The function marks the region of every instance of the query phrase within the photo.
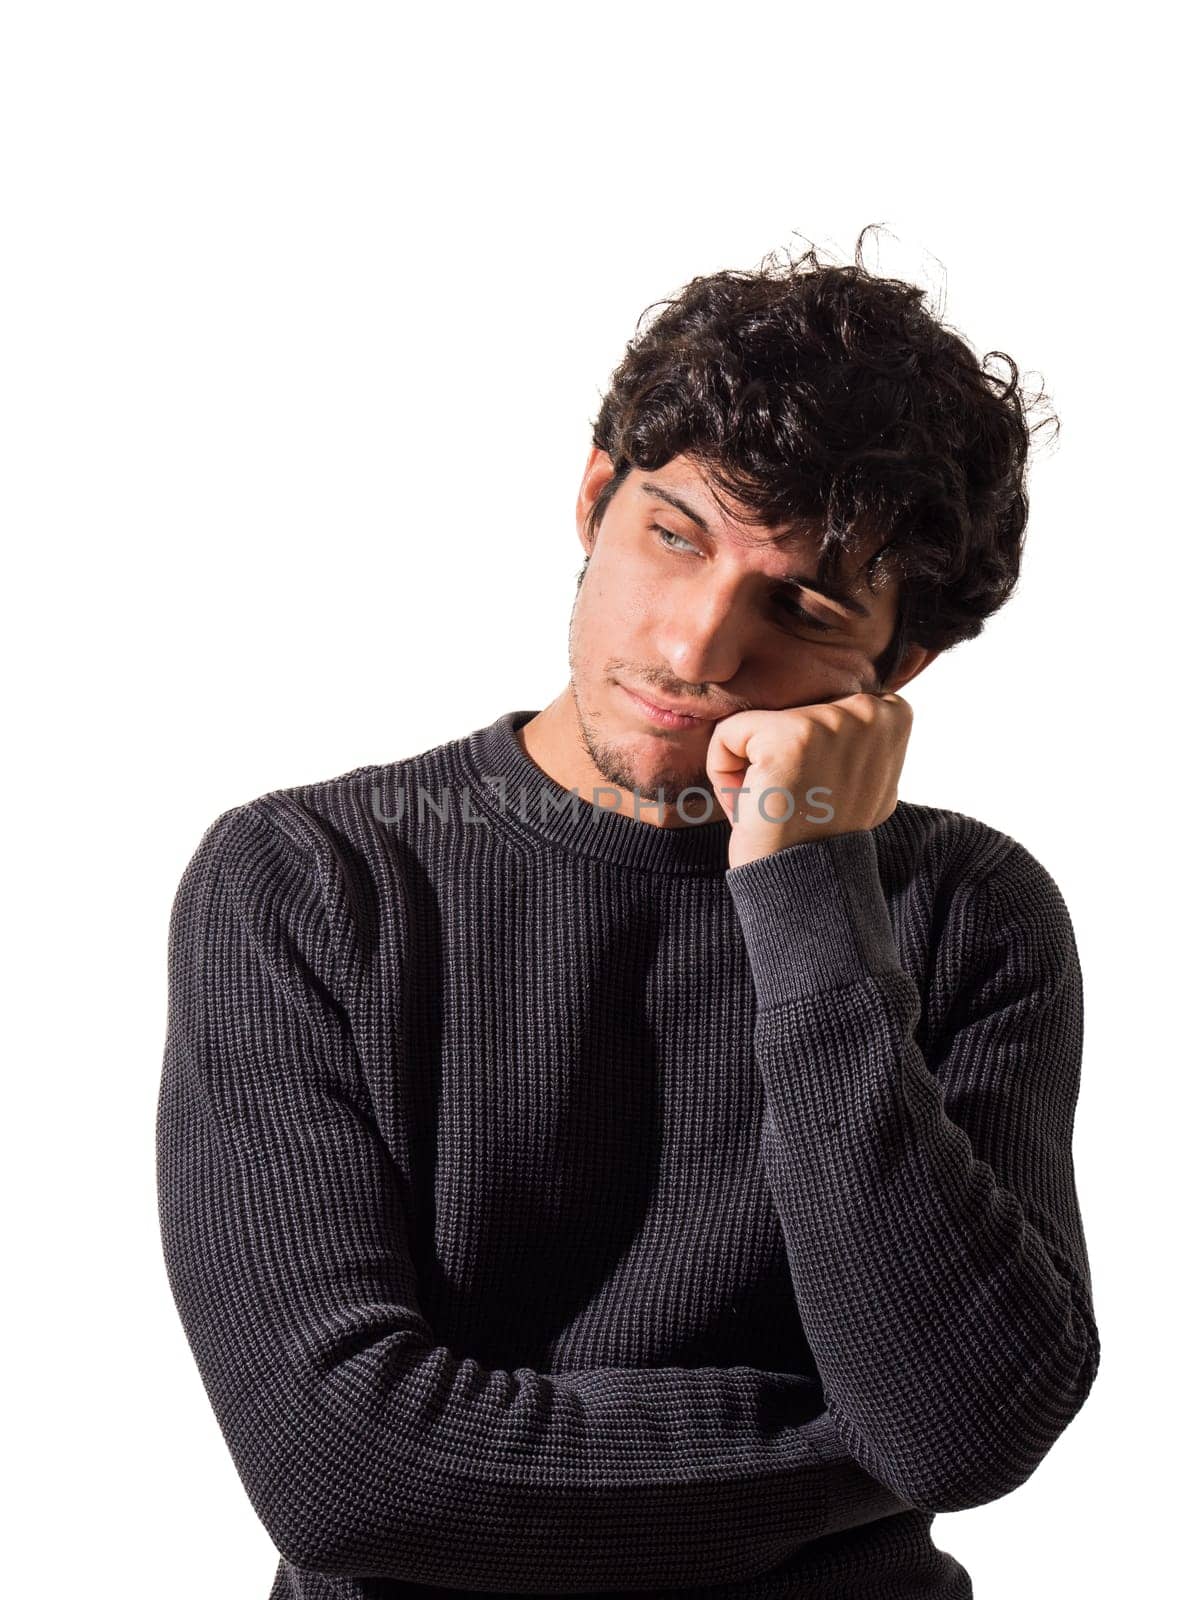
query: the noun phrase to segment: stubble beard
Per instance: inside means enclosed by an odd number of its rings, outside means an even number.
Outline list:
[[[707,794],[712,795],[712,786],[705,767],[701,765],[683,768],[673,763],[656,768],[651,789],[647,791],[640,786],[638,774],[630,757],[619,745],[605,737],[600,721],[584,705],[580,695],[578,661],[575,648],[574,620],[579,591],[587,566],[586,560],[577,580],[576,596],[569,623],[568,653],[570,674],[570,687],[581,745],[604,781],[643,798],[647,804],[663,803],[674,807],[685,791],[698,789]],[[691,796],[690,807],[699,807],[698,796]],[[715,805],[713,814],[720,816],[720,807]]]

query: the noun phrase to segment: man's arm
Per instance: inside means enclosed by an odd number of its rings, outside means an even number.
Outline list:
[[[750,1577],[782,1561],[808,1539],[910,1508],[857,1464],[823,1426],[820,1394],[811,1378],[744,1367],[605,1369],[553,1374],[489,1369],[438,1344],[421,1310],[407,1237],[402,1178],[377,1129],[345,1012],[347,897],[338,892],[336,857],[321,857],[254,803],[226,813],[206,832],[181,881],[171,915],[168,1028],[157,1120],[157,1176],[164,1254],[172,1292],[210,1401],[251,1502],[279,1551],[299,1568],[428,1584],[530,1592],[685,1587]]]
[[[956,1511],[1000,1497],[1024,1482],[1086,1399],[1100,1360],[1089,1268],[1073,1173],[1071,1135],[1080,1079],[1083,1029],[1082,980],[1071,923],[1062,896],[1044,868],[1017,843],[978,885],[958,892],[938,952],[938,979],[954,993],[944,1024],[923,1055],[913,1035],[922,1008],[917,988],[900,964],[879,875],[874,832],[864,829],[797,844],[730,869],[726,877],[742,925],[758,997],[755,1042],[766,1098],[762,1152],[791,1263],[795,1299],[825,1387],[829,1416],[822,1422],[871,1473],[913,1504],[931,1511]]]

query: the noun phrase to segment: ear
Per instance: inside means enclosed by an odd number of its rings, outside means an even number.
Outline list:
[[[913,644],[908,647],[897,666],[883,687],[888,692],[897,692],[905,685],[914,679],[943,652],[939,650],[932,650]]]
[[[613,476],[615,467],[608,453],[598,447],[593,446],[588,454],[577,500],[576,514],[577,532],[581,545],[589,559],[593,552],[594,542],[588,535],[587,522],[591,509],[604,486]]]

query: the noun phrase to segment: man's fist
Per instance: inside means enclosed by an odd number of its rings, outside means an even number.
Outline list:
[[[715,793],[732,824],[729,865],[733,868],[795,844],[876,827],[891,815],[898,801],[898,785],[912,722],[912,706],[896,693],[857,693],[838,700],[781,710],[738,712],[715,723],[705,766]]]

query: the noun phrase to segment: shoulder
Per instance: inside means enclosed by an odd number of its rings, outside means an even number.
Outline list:
[[[981,819],[946,808],[903,802],[876,832],[880,875],[899,918],[924,948],[936,986],[957,987],[967,972],[1021,974],[1030,982],[1039,974],[1050,982],[1079,966],[1075,935],[1065,898],[1047,863],[1013,835]]]
[[[411,795],[445,795],[462,783],[464,735],[390,762],[367,763],[329,777],[267,790],[226,809],[208,825],[187,869],[179,897],[193,903],[200,891],[210,905],[214,892],[232,898],[255,924],[286,928],[289,939],[302,938],[306,946],[319,938],[336,951],[339,961],[370,960],[381,945],[403,952],[408,947],[412,900],[427,877],[422,864],[441,841]]]
[[[370,855],[381,833],[401,827],[407,819],[406,793],[442,789],[461,778],[462,752],[469,735],[440,743],[396,760],[360,765],[332,776],[283,786],[249,797],[223,811],[207,826],[200,844],[206,856],[232,856],[254,848],[279,851],[289,844],[293,853],[329,870],[339,856]]]
[[[472,733],[440,742],[395,760],[357,766],[334,776],[274,789],[245,802],[243,806],[279,828],[300,846],[319,851],[331,841],[368,851],[383,832],[404,835],[412,817],[425,814],[417,806],[415,796],[439,801],[456,788],[461,788],[470,772],[465,755]]]
[[[875,831],[881,857],[912,875],[930,877],[963,876],[976,880],[992,872],[1017,843],[1010,835],[983,820],[952,809],[900,800],[890,817]]]
[[[1008,906],[1015,900],[1061,901],[1062,897],[1047,865],[1011,834],[979,818],[946,808],[900,801],[891,817],[875,831],[881,864],[911,880],[918,879],[958,898],[977,896],[994,906]]]
[[[1081,1007],[1082,977],[1074,927],[1063,893],[1045,861],[1010,834],[975,817],[937,807],[906,804],[890,841],[891,871],[911,872],[929,912],[930,994],[934,1012],[940,1011],[938,996],[958,1015],[966,992],[979,1007],[1040,1004],[1056,996],[1069,1008]]]

